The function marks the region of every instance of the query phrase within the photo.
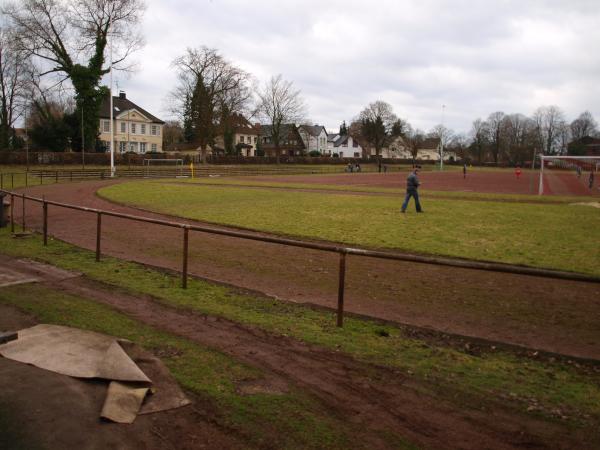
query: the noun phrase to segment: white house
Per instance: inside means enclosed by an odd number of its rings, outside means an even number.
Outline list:
[[[329,155],[338,154],[340,158],[362,158],[363,149],[355,139],[350,135],[342,135],[336,134],[331,136],[327,143],[327,152]]]
[[[324,127],[319,125],[309,126],[311,125],[302,125],[297,128],[299,133],[305,146],[305,150],[308,154],[312,151],[317,151],[322,155],[326,154],[328,135]]]

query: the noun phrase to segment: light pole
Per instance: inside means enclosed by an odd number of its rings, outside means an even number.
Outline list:
[[[115,177],[114,154],[114,129],[113,106],[113,91],[112,93],[113,85],[113,38],[114,37],[110,36],[110,87],[109,91],[110,103],[110,176]]]
[[[440,170],[443,170],[444,147],[444,118],[445,106],[447,106],[443,104],[442,107],[442,118],[440,134]]]

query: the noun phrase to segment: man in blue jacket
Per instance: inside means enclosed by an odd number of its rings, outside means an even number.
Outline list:
[[[403,204],[401,210],[402,213],[405,213],[408,204],[411,197],[414,197],[416,206],[417,213],[423,213],[419,200],[418,189],[420,182],[418,178],[418,173],[421,167],[420,166],[416,166],[412,173],[407,177],[407,187],[406,196]]]

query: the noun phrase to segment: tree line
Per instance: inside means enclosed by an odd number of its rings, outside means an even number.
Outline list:
[[[131,71],[127,58],[143,44],[139,27],[145,4],[141,0],[22,0],[2,7],[3,19],[0,34],[0,149],[16,149],[23,144],[14,133],[16,122],[25,118],[32,142],[51,150],[95,150],[98,144],[100,103],[108,94],[108,89],[100,83],[110,69],[111,61],[106,55],[110,46],[113,52],[112,65],[114,70]],[[279,159],[289,124],[308,124],[306,105],[299,90],[278,74],[259,85],[251,74],[229,61],[215,49],[202,46],[188,49],[172,61],[172,69],[177,73],[177,82],[167,97],[168,109],[178,119],[167,124],[164,134],[165,141],[192,143],[204,158],[219,138],[227,154],[238,154],[241,148],[234,141],[234,131],[242,118],[268,126],[269,140]],[[541,106],[530,116],[517,113],[492,112],[486,119],[477,118],[468,133],[458,133],[440,124],[426,132],[414,127],[406,120],[398,117],[389,103],[379,100],[364,107],[347,126],[344,121],[339,133],[350,133],[365,150],[378,156],[399,138],[415,158],[427,138],[439,138],[447,150],[456,152],[461,158],[480,163],[521,163],[532,158],[535,151],[547,154],[565,154],[569,143],[586,136],[598,137],[598,125],[590,112],[586,111],[569,124],[558,106]],[[571,146],[570,152],[583,152],[583,147]]]

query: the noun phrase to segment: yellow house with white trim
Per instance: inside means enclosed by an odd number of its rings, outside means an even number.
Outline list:
[[[125,92],[120,92],[118,97],[113,97],[114,148],[116,153],[134,152],[140,154],[163,151],[162,139],[164,122],[147,111],[127,99]],[[100,120],[99,128],[100,132],[99,138],[105,148],[110,150],[110,98],[106,97],[102,103],[99,116]]]

